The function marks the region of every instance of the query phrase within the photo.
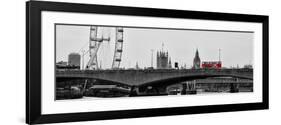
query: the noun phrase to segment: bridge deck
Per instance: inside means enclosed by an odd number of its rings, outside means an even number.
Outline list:
[[[59,78],[90,78],[103,80],[126,84],[129,85],[134,85],[138,86],[146,84],[159,83],[169,81],[173,82],[177,82],[198,79],[213,77],[231,77],[247,79],[253,80],[253,69],[147,69],[145,70],[72,70],[56,71],[56,77]]]

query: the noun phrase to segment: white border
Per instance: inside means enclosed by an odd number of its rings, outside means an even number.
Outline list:
[[[135,109],[156,108],[173,107],[190,106],[207,105],[226,104],[245,103],[262,102],[262,23],[233,22],[229,21],[215,21],[205,20],[185,19],[163,18],[151,17],[129,16],[106,15],[100,14],[85,14],[77,13],[59,12],[43,11],[42,14],[42,114],[52,114],[65,113],[86,112],[105,111],[120,110]],[[153,27],[176,28],[199,29],[225,30],[244,31],[254,31],[254,93],[222,94],[203,95],[185,96],[179,96],[149,97],[121,98],[74,101],[73,100],[67,101],[54,101],[55,94],[54,91],[55,86],[54,82],[55,80],[54,63],[55,59],[54,54],[55,50],[54,39],[54,23],[84,24],[103,25],[135,26],[138,27]]]

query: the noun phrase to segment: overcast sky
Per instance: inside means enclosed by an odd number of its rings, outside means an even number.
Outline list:
[[[191,67],[193,63],[193,59],[195,55],[196,48],[198,48],[201,61],[219,61],[219,49],[221,49],[221,59],[223,67],[240,66],[240,67],[253,62],[253,37],[254,33],[236,32],[224,32],[204,31],[165,29],[129,28],[124,28],[124,38],[122,59],[121,63],[121,67],[127,67],[125,68],[135,67],[137,62],[140,68],[151,66],[151,60],[152,50],[154,50],[153,57],[154,68],[156,65],[156,52],[162,49],[162,44],[164,44],[163,50],[170,52],[169,53],[172,63],[179,62],[180,66],[186,65],[187,67]],[[82,50],[88,51],[90,26],[58,25],[56,25],[56,61],[67,61],[68,54],[74,52],[82,54]],[[115,41],[115,31],[113,27],[102,27],[98,29],[98,36],[102,35],[112,37],[109,42],[105,41],[100,47],[98,54],[98,61],[102,66],[102,68],[110,68],[112,64]],[[87,53],[84,57],[85,66],[89,59],[89,54]]]

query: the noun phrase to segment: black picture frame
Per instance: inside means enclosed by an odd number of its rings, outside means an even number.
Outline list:
[[[269,16],[259,15],[235,14],[211,12],[188,11],[180,10],[157,9],[149,8],[125,7],[116,6],[94,5],[88,4],[68,3],[56,2],[28,1],[26,4],[26,123],[29,124],[52,123],[82,121],[112,119],[128,118],[147,117],[158,116],[179,115],[188,114],[207,113],[220,112],[241,111],[248,110],[269,109],[269,104],[269,62]],[[41,11],[75,12],[82,13],[94,13],[103,14],[124,15],[143,16],[154,17],[166,17],[170,18],[193,19],[228,21],[248,22],[257,23],[262,23],[262,49],[263,71],[262,76],[263,80],[262,83],[262,103],[248,103],[234,104],[216,105],[202,106],[180,107],[159,108],[149,109],[127,110],[94,112],[59,114],[53,114],[43,115],[41,112],[41,66],[42,61],[41,58],[41,50],[43,46],[41,46]]]

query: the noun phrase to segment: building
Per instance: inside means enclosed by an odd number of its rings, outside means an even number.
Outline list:
[[[244,65],[244,68],[249,69],[253,69],[253,66],[250,64],[246,64],[248,65]]]
[[[164,52],[163,50],[161,51],[157,51],[157,69],[167,69],[172,66],[168,66],[172,64],[168,64],[172,62],[169,61],[168,52]]]
[[[79,53],[70,53],[68,56],[68,65],[70,66],[79,67],[80,70],[80,63],[81,57]]]
[[[63,61],[59,61],[61,62],[57,62],[56,65],[61,66],[67,66],[67,62]]]
[[[199,55],[198,49],[196,49],[196,53],[193,61],[193,69],[200,69],[201,67],[200,68],[201,62]]]
[[[168,67],[170,70],[172,68],[171,59],[172,58],[169,58]]]
[[[135,70],[136,69],[140,69],[139,64],[138,66],[138,62],[136,62]]]
[[[79,66],[71,66],[66,63],[68,62],[61,61],[59,62],[57,62],[56,65],[56,70],[59,70],[57,71],[62,70],[76,70],[80,68]]]
[[[67,62],[63,61],[59,61],[61,62],[57,62],[56,65],[56,70],[67,69],[67,65],[68,67]]]

